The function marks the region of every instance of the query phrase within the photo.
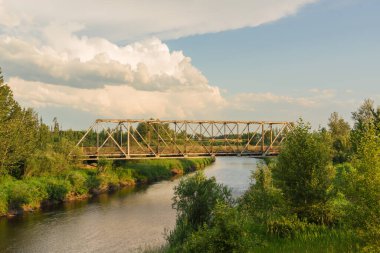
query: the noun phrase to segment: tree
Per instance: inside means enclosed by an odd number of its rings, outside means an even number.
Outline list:
[[[331,163],[331,142],[327,134],[320,132],[310,132],[310,126],[301,120],[289,134],[284,142],[276,165],[273,169],[273,176],[276,186],[283,191],[285,199],[289,202],[293,211],[302,219],[306,219],[311,222],[321,223],[325,223],[329,222],[330,211],[328,210],[327,203],[330,198],[329,191],[332,185],[334,174],[334,169]]]
[[[35,152],[37,145],[38,137],[37,133],[38,129],[38,119],[36,113],[31,109],[24,109],[14,100],[12,90],[4,82],[3,78],[0,71],[0,174],[10,174],[17,177],[22,177],[24,166],[27,157]]]
[[[342,163],[347,161],[348,159],[350,148],[350,133],[351,129],[349,124],[341,118],[337,112],[333,112],[330,117],[328,123],[329,131],[332,137],[334,153],[333,160],[334,163]]]
[[[369,129],[374,129],[375,134],[380,134],[380,106],[376,110],[374,106],[374,100],[366,99],[363,103],[358,110],[352,113],[352,117],[354,121],[354,128],[351,134],[351,140],[353,151],[356,152],[360,144],[361,140],[365,134]]]
[[[378,118],[380,114],[379,108],[375,111],[372,100],[366,100],[358,110],[352,114],[355,121],[355,125],[353,133],[353,144],[355,147],[352,163],[353,168],[346,178],[345,185],[350,186],[345,189],[345,194],[351,203],[351,208],[349,211],[348,220],[353,227],[357,229],[357,233],[363,240],[365,244],[364,250],[370,252],[379,252],[380,248],[380,242],[378,239],[380,236],[380,148],[380,122]]]

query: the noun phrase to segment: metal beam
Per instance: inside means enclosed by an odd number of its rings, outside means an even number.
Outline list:
[[[203,120],[164,120],[108,119],[97,119],[78,142],[77,146],[82,145],[83,156],[78,159],[87,160],[96,160],[100,158],[113,160],[118,159],[152,159],[174,157],[178,158],[191,157],[220,156],[260,156],[277,155],[280,151],[280,145],[285,138],[287,132],[291,130],[293,123],[286,121],[225,121]],[[120,134],[120,138],[113,138],[115,133]],[[126,139],[123,144],[123,134],[126,134]],[[103,129],[101,134],[98,130],[100,126]],[[98,131],[91,131],[96,128]],[[138,128],[141,123],[141,128]]]

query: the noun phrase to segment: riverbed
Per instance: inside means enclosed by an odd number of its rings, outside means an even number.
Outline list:
[[[171,208],[174,187],[181,179],[175,179],[170,181],[164,181],[152,185],[133,188],[126,188],[111,194],[103,194],[88,200],[71,202],[40,211],[29,213],[9,219],[0,219],[0,252],[34,252],[38,253],[55,252],[132,252],[151,247],[156,247],[165,243],[164,233],[174,227],[176,211]],[[232,188],[232,192],[235,197],[239,196],[249,187],[251,171],[256,168],[256,159],[243,157],[220,157],[204,171],[208,177],[215,176],[218,182],[227,185]]]

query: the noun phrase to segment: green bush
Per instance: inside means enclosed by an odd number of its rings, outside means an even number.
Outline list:
[[[98,171],[101,172],[102,172],[112,169],[113,163],[113,161],[104,159],[100,159],[97,164]]]
[[[87,173],[83,171],[77,170],[72,170],[74,171],[70,171],[67,176],[71,184],[71,191],[76,195],[83,195],[88,193],[89,191],[89,185],[88,183],[89,177]]]
[[[32,207],[39,207],[41,202],[41,201],[46,200],[49,198],[47,190],[47,185],[44,181],[43,178],[34,177],[32,178],[28,178],[23,180],[27,185],[31,194],[31,196],[29,204]]]
[[[111,169],[100,173],[97,176],[98,181],[99,179],[99,188],[103,190],[106,189],[114,189],[118,187],[119,187],[119,179],[117,173]]]
[[[257,170],[253,172],[251,178],[252,182],[249,188],[240,199],[239,208],[242,210],[247,211],[256,222],[265,224],[267,220],[279,217],[288,215],[290,210],[289,205],[286,200],[285,200],[281,190],[277,189],[273,185],[271,169],[262,162],[257,164]]]
[[[130,169],[122,168],[123,167],[118,167],[115,169],[115,173],[117,174],[120,184],[122,184],[134,182],[133,173],[134,172]]]
[[[8,195],[6,189],[2,187],[1,189],[0,187],[0,216],[5,215],[7,214],[8,210]]]
[[[65,179],[50,177],[51,178],[46,178],[46,188],[48,195],[48,199],[50,200],[59,201],[63,201],[66,197],[66,195],[70,192],[71,188],[70,182],[66,181]]]
[[[72,165],[65,154],[55,152],[51,150],[47,150],[45,151],[40,151],[36,153],[32,156],[27,159],[26,163],[25,176],[44,176],[59,175],[63,173],[72,169]]]
[[[20,180],[15,180],[9,185],[8,186],[8,201],[9,209],[15,210],[22,209],[23,205],[32,204],[35,196],[33,194],[33,189],[30,189],[26,183],[24,181]]]
[[[210,225],[205,225],[191,235],[184,245],[183,252],[213,252],[217,253],[222,252],[252,252],[255,247],[262,244],[262,236],[251,230],[252,226],[248,218],[243,214],[239,212],[236,208],[232,208],[225,204],[217,204],[213,212],[213,218]]]
[[[176,222],[177,226],[168,236],[168,240],[171,245],[175,247],[182,244],[190,233],[197,230],[205,224],[209,224],[212,218],[212,213],[217,203],[223,203],[231,205],[232,203],[231,191],[227,187],[217,183],[214,177],[210,178],[206,178],[202,172],[197,172],[196,174],[187,178],[181,180],[178,186],[176,186],[173,201],[173,206],[177,211],[177,220]]]

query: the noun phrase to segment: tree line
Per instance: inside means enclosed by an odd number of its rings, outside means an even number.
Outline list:
[[[283,144],[280,155],[276,158],[270,158],[258,163],[257,169],[252,172],[252,182],[248,190],[238,199],[231,199],[231,192],[227,187],[217,183],[215,178],[207,178],[201,173],[181,181],[175,189],[175,195],[173,199],[173,206],[177,211],[176,227],[167,234],[167,245],[157,250],[164,252],[358,252],[380,252],[380,107],[376,108],[373,100],[365,100],[358,110],[352,113],[353,127],[335,112],[329,118],[328,127],[312,131],[310,125],[302,120],[298,121],[293,130],[287,136]]]

